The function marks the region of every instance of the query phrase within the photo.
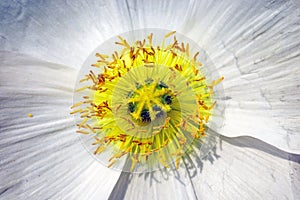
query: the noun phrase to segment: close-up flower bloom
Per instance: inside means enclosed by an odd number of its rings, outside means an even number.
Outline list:
[[[91,134],[94,139],[93,145],[97,145],[92,154],[98,155],[107,150],[113,153],[108,160],[108,167],[116,166],[123,159],[131,162],[130,172],[148,172],[153,170],[161,164],[164,168],[169,168],[169,164],[174,163],[178,170],[180,161],[184,154],[191,151],[191,146],[198,140],[197,147],[207,149],[209,138],[215,137],[205,132],[208,126],[211,130],[214,126],[208,123],[212,115],[216,119],[222,118],[220,106],[216,101],[212,101],[212,97],[217,98],[214,89],[225,77],[214,80],[209,84],[206,75],[216,74],[215,70],[210,69],[211,73],[204,72],[203,68],[214,68],[208,64],[199,62],[197,57],[206,53],[197,51],[192,58],[190,55],[197,45],[192,43],[177,42],[176,30],[163,35],[162,43],[155,44],[155,38],[151,32],[146,39],[135,41],[130,47],[130,42],[118,35],[119,42],[114,43],[123,47],[119,52],[115,51],[111,57],[105,54],[97,53],[86,61],[90,64],[85,64],[79,75],[79,82],[81,86],[77,89],[73,99],[80,99],[80,92],[82,100],[74,103],[71,114],[78,114],[78,133],[85,135]],[[124,36],[135,38],[151,30],[129,32]],[[93,68],[84,76],[80,75],[89,70],[87,66],[91,66],[102,72],[97,74]],[[88,143],[91,138],[82,138],[87,144],[88,149],[93,148]],[[165,31],[156,29],[152,31],[159,34]],[[219,112],[213,112],[214,107],[218,107]],[[104,49],[106,45],[100,45],[99,50]],[[93,62],[95,55],[99,60]],[[168,39],[174,34],[174,39]],[[136,165],[140,166],[137,171]],[[113,46],[108,42],[108,46]]]
[[[205,1],[200,0],[184,1],[130,1],[80,1],[56,0],[52,1],[28,0],[1,0],[0,8],[0,199],[213,199],[300,199],[300,90],[300,5],[297,0],[277,1],[249,1],[245,0]]]

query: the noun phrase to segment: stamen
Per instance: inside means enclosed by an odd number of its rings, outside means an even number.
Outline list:
[[[170,36],[175,34],[176,32],[177,31],[172,31],[168,33],[165,35],[165,38],[171,37]]]
[[[82,102],[78,102],[74,104],[71,106],[71,110],[72,109],[76,107],[80,106],[84,103]]]
[[[116,162],[118,160],[114,160],[111,162],[110,163],[107,167],[109,168],[113,166]]]
[[[77,89],[76,92],[80,92],[90,87],[88,86],[84,86],[84,87]]]
[[[101,146],[97,147],[97,148],[94,152],[94,154],[99,154],[103,152],[105,150],[105,146]]]
[[[223,78],[225,77],[222,77],[212,82],[211,87],[213,87],[218,84],[225,79]]]
[[[187,43],[186,46],[186,51],[185,51],[188,58],[189,56],[189,43]]]
[[[78,125],[81,127],[90,119],[88,118],[84,118],[80,124]]]
[[[70,114],[74,114],[80,112],[82,112],[82,109],[77,109],[79,110],[75,110],[71,112],[70,113]]]
[[[171,160],[175,162],[175,168],[179,169],[181,158],[191,143],[190,139],[201,140],[206,134],[206,127],[213,114],[213,109],[217,103],[213,99],[213,87],[223,81],[224,76],[209,83],[199,67],[203,64],[198,60],[199,52],[190,57],[190,44],[178,41],[176,37],[176,31],[171,31],[163,36],[161,45],[153,47],[153,33],[148,34],[147,38],[129,44],[123,37],[118,36],[119,41],[115,42],[121,50],[112,52],[108,55],[96,53],[97,62],[91,65],[102,69],[91,70],[78,82],[91,84],[76,89],[76,93],[89,89],[90,94],[83,96],[83,100],[72,105],[70,114],[76,114],[80,120],[76,125],[78,134],[95,134],[93,145],[97,145],[93,153],[97,155],[114,148],[107,161],[108,167],[112,167],[118,160],[131,159],[130,171],[134,171],[137,164],[155,166],[156,162],[168,169]]]
[[[199,52],[197,52],[194,56],[194,60],[196,63],[197,57],[199,54]]]
[[[96,133],[96,130],[88,124],[85,125],[92,131],[90,132]]]
[[[152,33],[147,37],[149,41],[149,43],[151,46],[152,48],[152,41],[153,33]]]
[[[104,54],[96,53],[96,56],[102,59],[103,60],[107,60],[105,59],[109,57],[109,56]]]
[[[80,130],[75,131],[78,133],[85,134],[89,134],[89,132]]]

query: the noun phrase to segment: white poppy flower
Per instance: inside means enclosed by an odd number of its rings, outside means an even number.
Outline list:
[[[194,199],[300,199],[300,132],[300,97],[299,93],[300,79],[300,31],[299,4],[296,0],[280,1],[247,1],[241,0],[225,1],[60,1],[1,0],[0,5],[0,73],[0,199]],[[140,174],[116,171],[97,162],[87,153],[76,134],[76,127],[70,114],[70,107],[73,103],[73,90],[79,70],[90,53],[99,45],[113,36],[127,31],[144,28],[155,28],[175,30],[193,40],[205,50],[221,75],[225,77],[223,84],[225,97],[220,100],[225,104],[224,125],[217,133],[221,135],[217,144],[207,156],[200,160],[197,151],[184,158],[178,170],[163,170]]]

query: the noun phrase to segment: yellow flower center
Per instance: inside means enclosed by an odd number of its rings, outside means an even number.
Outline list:
[[[124,48],[119,52],[114,52],[111,57],[97,53],[96,55],[99,59],[93,66],[100,69],[98,74],[92,71],[83,77],[80,82],[90,81],[91,85],[86,85],[76,90],[81,93],[87,89],[92,89],[92,95],[83,95],[84,101],[73,104],[71,114],[79,113],[82,120],[77,125],[79,129],[77,132],[83,134],[93,134],[95,141],[92,145],[96,145],[95,154],[99,154],[107,150],[112,154],[108,160],[110,167],[119,162],[123,158],[131,160],[130,172],[134,170],[136,166],[140,167],[145,166],[149,171],[161,163],[165,168],[174,161],[178,169],[180,159],[194,141],[205,137],[205,128],[212,114],[212,110],[216,102],[213,101],[213,87],[224,79],[223,77],[209,84],[199,68],[202,64],[197,59],[198,51],[191,59],[190,55],[189,44],[179,43],[174,35],[174,41],[167,46],[165,40],[176,33],[172,32],[166,34],[161,46],[153,46],[151,33],[147,38],[149,40],[138,41],[131,45],[124,39],[119,36],[120,42],[115,42]],[[80,105],[80,109],[74,110]]]

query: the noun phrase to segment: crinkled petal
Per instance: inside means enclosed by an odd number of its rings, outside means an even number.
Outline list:
[[[298,172],[300,165],[300,156],[287,153],[256,139],[250,137],[228,138],[222,136],[220,142],[215,151],[206,158],[203,163],[201,172],[196,175],[192,180],[198,199],[285,199],[298,199],[300,194],[300,177]]]
[[[94,160],[84,148],[75,132],[74,122],[69,113],[72,102],[73,88],[76,76],[76,71],[67,67],[42,61],[18,54],[1,52],[0,57],[0,97],[1,101],[0,108],[0,139],[0,178],[1,182],[0,189],[0,199],[23,199],[27,198],[42,199],[107,199],[120,173],[107,168]],[[30,112],[34,117],[27,117]]]
[[[178,171],[158,171],[147,174],[134,174],[122,173],[119,180],[109,199],[170,199],[174,200],[187,199],[276,199],[298,199],[300,194],[300,177],[298,171],[300,168],[300,155],[289,154],[274,147],[251,137],[229,138],[222,136],[217,146],[203,159],[199,159],[199,150],[184,158],[184,163]]]
[[[4,0],[0,2],[0,25],[1,29],[0,36],[0,50],[11,51],[15,51],[48,61],[65,65],[74,68],[79,69],[90,53],[100,44],[114,35],[127,31],[131,28],[126,3],[117,1],[100,1],[96,0],[88,1],[43,1],[39,0],[17,1]]]
[[[216,34],[218,35],[219,44],[209,50],[214,52],[211,56],[218,69],[219,73],[226,77],[223,83],[224,89],[224,95],[223,100],[226,106],[224,117],[224,127],[219,133],[229,137],[244,136],[251,136],[257,138],[288,152],[300,154],[300,114],[300,95],[299,91],[300,79],[300,71],[299,67],[300,57],[299,41],[300,37],[300,19],[298,14],[300,9],[296,7],[290,2],[283,2],[277,2],[266,4],[265,8],[259,3],[253,2],[252,7],[231,7],[227,9],[227,17],[223,20],[228,24]],[[225,28],[232,25],[231,29]]]
[[[212,61],[216,66],[219,74],[226,78],[223,82],[224,96],[218,100],[226,106],[224,114],[224,128],[217,131],[223,135],[231,137],[244,136],[255,137],[290,153],[300,153],[300,102],[299,86],[300,82],[300,71],[299,67],[300,57],[300,25],[300,19],[299,15],[300,7],[295,1],[223,1],[221,2],[198,2],[190,15],[190,19],[183,30],[185,34],[195,40],[202,48],[206,50]]]

